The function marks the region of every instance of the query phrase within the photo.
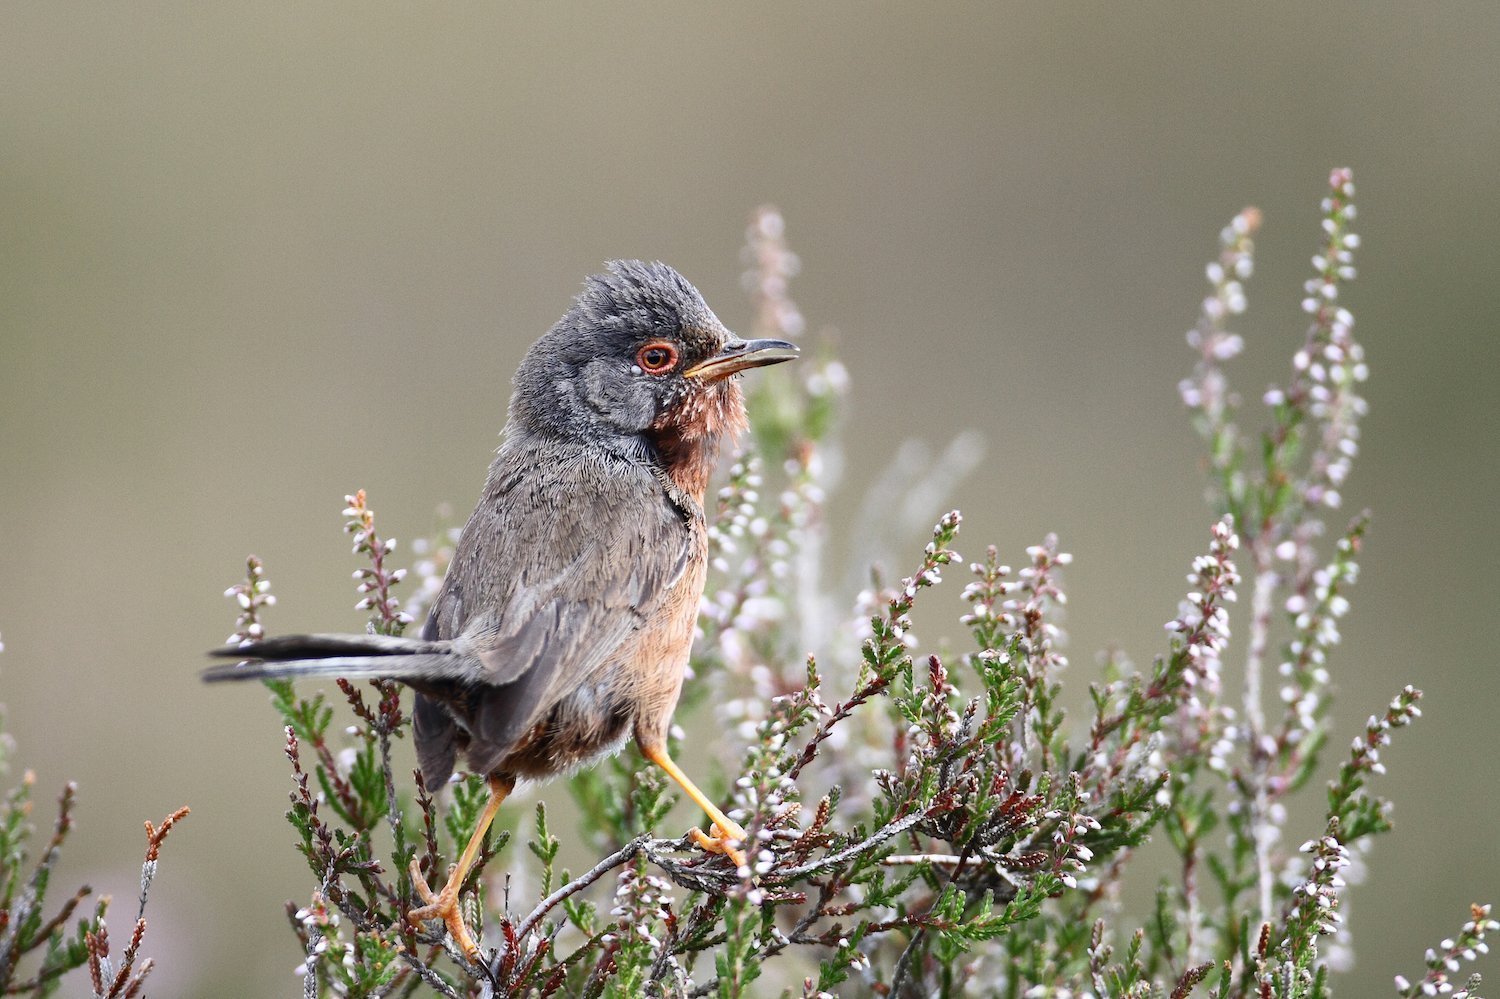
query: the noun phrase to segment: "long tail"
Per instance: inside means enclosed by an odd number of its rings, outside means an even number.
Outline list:
[[[420,679],[430,680],[459,679],[471,673],[475,664],[467,657],[455,652],[449,641],[431,641],[374,635],[330,634],[283,636],[241,646],[212,649],[209,656],[236,659],[237,663],[217,665],[202,671],[204,681],[341,676],[359,678]]]

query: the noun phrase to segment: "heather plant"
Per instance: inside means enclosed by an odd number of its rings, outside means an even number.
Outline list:
[[[1287,802],[1313,785],[1332,731],[1330,665],[1357,572],[1368,516],[1335,522],[1358,448],[1366,363],[1341,293],[1354,274],[1353,179],[1338,169],[1322,204],[1320,242],[1304,304],[1310,323],[1284,386],[1266,392],[1267,429],[1244,431],[1225,367],[1245,345],[1227,326],[1245,307],[1259,213],[1247,209],[1224,230],[1198,323],[1187,336],[1198,360],[1179,389],[1206,447],[1212,512],[1162,649],[1143,670],[1112,656],[1090,688],[1085,718],[1064,714],[1059,616],[1070,555],[1048,536],[1010,567],[994,547],[970,563],[956,553],[962,517],[951,511],[909,552],[910,575],[837,596],[824,505],[836,475],[845,371],[828,351],[758,378],[748,390],[755,436],[728,469],[711,511],[711,573],[679,722],[735,762],[717,794],[750,835],[744,867],[661,832],[676,795],[662,774],[627,752],[551,788],[527,816],[506,808],[512,828],[491,834],[462,899],[484,948],[472,963],[446,934],[408,924],[415,880],[440,881],[486,799],[478,776],[433,789],[397,770],[391,749],[411,728],[396,685],[338,683],[338,697],[270,682],[294,778],[288,815],[314,884],[305,903],[288,903],[306,996],[881,996],[1316,997],[1332,994],[1331,968],[1349,947],[1345,880],[1373,836],[1389,828],[1389,805],[1369,790],[1394,732],[1419,717],[1420,691],[1405,687],[1355,735],[1327,787],[1323,820],[1287,842]],[[363,492],[346,498],[360,603],[373,633],[398,634],[419,615],[452,552],[449,530],[419,544],[416,593],[402,610],[393,542],[380,536]],[[787,291],[798,266],[776,211],[754,215],[745,248],[756,336],[797,337],[804,321]],[[1486,906],[1474,906],[1458,937],[1429,952],[1421,980],[1396,979],[1398,995],[1470,994],[1451,980],[1497,927]],[[941,655],[925,596],[950,574],[965,574],[964,643]],[[245,581],[230,590],[241,611],[231,643],[261,637],[271,596],[262,565],[252,557]],[[1130,904],[1124,876],[1151,837],[1168,843],[1175,860],[1148,905]],[[930,499],[926,477],[881,505],[893,512]],[[938,463],[948,474],[973,460],[973,447],[959,441]],[[580,818],[564,828],[555,813],[565,785]],[[579,871],[563,865],[564,853],[598,858]]]
[[[48,890],[73,825],[78,786],[67,781],[59,795],[50,834],[33,861],[33,794],[36,776],[28,769],[0,802],[0,995],[55,996],[70,973],[84,967],[94,999],[133,999],[140,996],[154,963],[141,953],[146,929],[145,908],[163,844],[174,825],[189,813],[185,806],[167,816],[159,826],[145,821],[147,847],[142,869],[136,916],[124,948],[113,956],[106,920],[110,898],[101,895],[88,905],[93,890],[85,884],[58,904],[48,901]],[[0,732],[0,770],[8,769],[14,749],[8,733]],[[69,926],[81,906],[84,913]]]

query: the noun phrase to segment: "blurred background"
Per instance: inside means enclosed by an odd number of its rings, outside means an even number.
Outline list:
[[[833,509],[855,510],[896,444],[913,437],[936,451],[967,430],[983,435],[985,459],[928,517],[962,506],[966,556],[994,541],[1011,560],[1048,530],[1070,551],[1070,684],[1095,676],[1095,652],[1113,642],[1149,663],[1207,533],[1199,454],[1174,387],[1194,361],[1182,335],[1195,320],[1219,229],[1246,203],[1265,212],[1236,380],[1252,424],[1306,329],[1299,306],[1329,167],[1352,166],[1359,189],[1360,279],[1345,293],[1373,367],[1363,450],[1344,496],[1376,514],[1335,671],[1340,694],[1330,760],[1404,682],[1426,688],[1425,718],[1387,754],[1397,830],[1381,840],[1349,907],[1359,957],[1340,994],[1388,994],[1392,974],[1420,972],[1423,949],[1457,930],[1470,901],[1500,900],[1500,804],[1493,750],[1500,683],[1494,664],[1497,302],[1500,19],[1489,4],[1274,3],[1210,14],[1178,5],[744,5],[257,5],[9,3],[0,8],[0,654],[0,694],[21,763],[37,771],[40,823],[64,780],[80,782],[79,829],[57,880],[135,897],[143,820],[194,807],[167,847],[148,915],[153,995],[294,995],[299,952],[280,909],[312,888],[282,815],[290,785],[276,720],[260,688],[208,689],[195,678],[204,652],[232,631],[234,609],[221,597],[251,551],[264,558],[280,603],[267,622],[276,631],[361,628],[340,514],[343,494],[366,487],[382,533],[407,541],[431,531],[440,501],[466,512],[480,485],[520,354],[608,257],[658,257],[685,271],[731,328],[749,323],[738,252],[751,208],[778,203],[805,271],[791,288],[815,337],[829,327],[851,375],[847,471]],[[1320,830],[1311,815],[1291,843]]]

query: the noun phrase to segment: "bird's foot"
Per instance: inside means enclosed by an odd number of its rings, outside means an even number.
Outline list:
[[[459,902],[459,885],[452,877],[440,892],[434,893],[427,884],[419,869],[417,861],[414,857],[409,868],[415,889],[425,904],[408,912],[407,919],[412,926],[419,926],[429,919],[440,919],[467,960],[477,962],[480,955],[479,948],[464,922]]]
[[[699,847],[710,853],[727,855],[738,869],[748,867],[745,853],[739,848],[747,843],[747,835],[742,827],[730,821],[727,831],[717,823],[711,825],[710,833],[706,834],[696,827],[689,830],[689,835]]]

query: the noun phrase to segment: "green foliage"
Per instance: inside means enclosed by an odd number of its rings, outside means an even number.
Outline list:
[[[75,784],[66,785],[60,797],[52,834],[35,866],[30,865],[30,842],[34,830],[30,821],[34,776],[28,771],[17,786],[8,792],[0,809],[0,940],[0,992],[45,996],[55,994],[61,975],[88,962],[87,935],[100,933],[103,912],[79,920],[72,934],[66,926],[80,902],[90,893],[86,886],[62,904],[53,915],[47,915],[47,894],[52,872],[72,824]]]
[[[0,804],[0,994],[44,997],[57,994],[69,972],[87,966],[94,999],[128,999],[139,996],[154,963],[139,954],[146,928],[144,913],[149,889],[155,876],[160,849],[172,827],[189,812],[184,807],[166,818],[159,827],[146,821],[147,851],[142,873],[138,912],[124,951],[112,960],[106,918],[110,899],[102,897],[69,928],[68,924],[92,890],[84,885],[52,910],[47,897],[53,875],[72,827],[77,786],[69,781],[60,794],[50,836],[32,862],[32,791],[36,777],[28,770]],[[0,731],[0,771],[8,767],[9,736]]]

